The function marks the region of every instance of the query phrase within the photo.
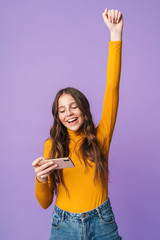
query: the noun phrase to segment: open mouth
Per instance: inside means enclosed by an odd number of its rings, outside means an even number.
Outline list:
[[[78,118],[71,118],[73,119],[69,119],[67,122],[70,124],[71,124],[77,121]]]

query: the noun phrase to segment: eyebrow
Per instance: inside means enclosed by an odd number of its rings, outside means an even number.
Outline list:
[[[58,109],[63,108],[65,108],[65,106],[62,106],[58,107]],[[75,104],[77,102],[71,102],[69,105]]]

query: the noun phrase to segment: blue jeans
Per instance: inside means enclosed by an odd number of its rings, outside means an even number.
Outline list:
[[[118,227],[115,221],[114,213],[113,213],[109,197],[103,204],[96,208],[90,211],[81,213],[73,213],[65,211],[59,208],[55,205],[54,210],[52,215],[50,240],[119,240],[123,239],[119,236],[118,231]]]

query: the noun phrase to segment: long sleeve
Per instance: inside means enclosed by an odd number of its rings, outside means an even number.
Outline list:
[[[36,177],[35,182],[35,194],[38,201],[42,208],[46,209],[47,208],[50,206],[53,200],[53,198],[52,183],[50,177],[48,177],[48,181],[43,183],[40,183],[37,179]],[[47,159],[51,148],[51,141],[49,140],[48,139],[45,143],[43,156]]]
[[[108,57],[107,74],[107,81],[105,93],[104,98],[102,116],[101,120],[97,128],[97,137],[99,140],[101,145],[103,142],[103,150],[109,152],[110,143],[112,138],[114,128],[116,120],[118,108],[119,98],[119,84],[120,80],[121,64],[121,55],[122,41],[109,41],[109,53]]]

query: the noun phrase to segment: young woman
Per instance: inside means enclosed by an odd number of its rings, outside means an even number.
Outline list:
[[[79,91],[73,88],[68,88],[60,90],[57,94],[53,103],[52,112],[54,118],[54,122],[50,132],[50,138],[45,142],[44,151],[44,156],[36,159],[32,164],[36,173],[36,197],[41,206],[46,209],[50,206],[53,200],[54,192],[56,195],[56,204],[52,216],[52,220],[50,240],[56,239],[71,240],[85,239],[118,240],[122,239],[118,233],[118,227],[115,221],[114,215],[108,195],[108,161],[109,149],[116,120],[119,97],[119,87],[121,64],[122,30],[123,26],[123,21],[122,14],[117,10],[112,10],[106,9],[102,15],[104,20],[110,32],[109,51],[107,73],[107,83],[105,92],[102,116],[100,123],[96,128],[93,123],[91,114],[89,104],[85,96]],[[50,159],[69,156],[71,158],[76,167],[72,168],[65,168],[61,170],[56,169],[57,165],[53,161],[49,161],[41,166],[39,166],[39,162],[43,159]]]

